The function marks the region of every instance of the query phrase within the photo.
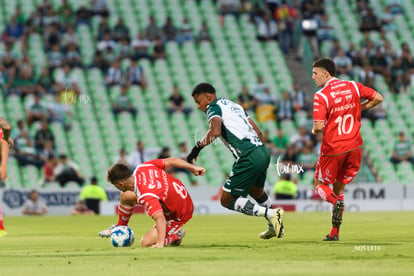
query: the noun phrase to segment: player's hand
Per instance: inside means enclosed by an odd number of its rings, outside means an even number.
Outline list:
[[[7,173],[6,168],[0,167],[0,180],[7,180]]]
[[[194,147],[193,147],[191,151],[188,155],[186,159],[187,162],[193,164],[195,160],[196,160],[199,153],[202,149],[201,143],[198,141]]]
[[[191,168],[192,173],[196,176],[203,176],[205,174],[206,170],[205,168],[197,166],[195,166],[192,170]]]
[[[14,146],[14,142],[12,138],[10,137],[6,140],[8,143],[10,148],[13,148]]]

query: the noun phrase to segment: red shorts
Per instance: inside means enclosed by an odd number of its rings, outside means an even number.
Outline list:
[[[328,185],[333,184],[337,181],[345,184],[349,184],[354,178],[358,172],[361,164],[362,152],[361,148],[342,154],[335,156],[325,156],[319,155],[315,171],[315,178],[321,182]]]

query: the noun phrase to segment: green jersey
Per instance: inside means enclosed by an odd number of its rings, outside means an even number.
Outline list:
[[[219,117],[222,121],[221,130],[221,139],[233,154],[235,158],[246,155],[259,146],[264,145],[249,122],[249,117],[241,106],[229,100],[223,98],[219,98],[207,106],[206,112],[209,121],[215,117]]]

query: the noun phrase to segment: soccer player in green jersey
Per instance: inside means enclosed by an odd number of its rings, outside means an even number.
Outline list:
[[[266,178],[266,174],[270,160],[270,153],[263,143],[263,137],[261,132],[257,126],[240,105],[224,98],[217,98],[215,89],[210,83],[200,83],[193,90],[192,95],[197,105],[197,108],[206,113],[209,121],[209,129],[204,137],[199,141],[195,145],[187,157],[188,162],[193,163],[202,149],[211,143],[219,136],[235,157],[235,161],[229,176],[224,183],[223,190],[220,200],[222,206],[229,209],[248,215],[265,217],[268,223],[268,229],[260,234],[261,239],[269,239],[274,237],[281,238],[284,234],[284,228],[283,224],[284,210],[279,208],[275,209],[272,208],[272,201],[264,191],[264,185]],[[257,202],[253,202],[246,196],[250,195]]]

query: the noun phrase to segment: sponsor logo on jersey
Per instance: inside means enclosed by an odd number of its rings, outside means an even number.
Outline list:
[[[242,113],[243,111],[237,106],[232,106],[231,109],[232,112],[237,113]]]
[[[342,101],[342,97],[338,98],[337,97],[334,101],[335,104],[341,103]]]

